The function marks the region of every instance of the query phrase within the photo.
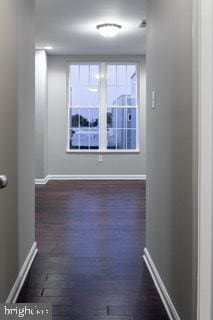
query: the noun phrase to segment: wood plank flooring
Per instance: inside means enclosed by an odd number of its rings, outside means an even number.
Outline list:
[[[46,186],[36,186],[36,239],[38,243],[39,252],[19,297],[18,302],[53,303],[53,320],[169,320],[142,258],[145,241],[145,181],[68,181],[66,182],[49,182]]]

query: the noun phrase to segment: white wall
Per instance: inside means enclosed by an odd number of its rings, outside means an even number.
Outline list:
[[[119,61],[129,61],[129,59],[137,61],[141,61],[141,86],[140,90],[141,94],[140,115],[140,146],[141,152],[137,154],[104,154],[102,163],[98,163],[98,154],[83,153],[83,154],[66,153],[67,135],[67,105],[66,94],[68,61],[116,61],[118,57],[111,58],[107,57],[84,57],[52,56],[48,56],[48,174],[53,175],[144,175],[146,172],[146,100],[145,61],[145,57],[119,57]]]
[[[192,121],[193,117],[192,100],[192,0],[171,1],[163,0],[148,0],[149,10],[147,48],[147,173],[148,178],[147,185],[147,226],[146,245],[174,304],[182,320],[195,320],[196,307],[193,310],[193,297],[195,293],[193,289],[193,274],[193,229],[192,194],[192,166],[193,162],[192,149],[193,142],[192,135]],[[151,109],[151,98],[153,89],[156,93],[156,110]]]
[[[36,50],[35,59],[35,106],[36,104],[35,113],[35,121],[36,143],[36,150],[35,154],[36,158],[36,178],[40,179],[44,178],[47,174],[47,134],[48,130],[47,123],[47,115],[48,117],[47,108],[47,65],[47,56],[45,50]]]

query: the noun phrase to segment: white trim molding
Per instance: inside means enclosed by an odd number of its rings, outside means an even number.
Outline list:
[[[46,178],[40,179],[35,179],[35,184],[38,185],[43,185],[47,183],[48,181],[48,176],[44,177]]]
[[[71,180],[69,181],[76,180],[121,180],[146,180],[146,175],[49,175],[43,179],[37,179],[35,180],[35,184],[45,184],[49,181],[62,181]]]
[[[116,154],[118,150],[120,153],[134,153],[134,152],[138,153],[140,143],[139,138],[139,126],[140,122],[139,120],[140,98],[140,65],[141,61],[129,62],[128,61],[124,62],[117,61],[111,62],[97,60],[96,62],[87,61],[81,62],[81,58],[78,62],[68,62],[67,65],[67,144],[66,153],[83,153],[92,153],[96,152],[103,153],[108,153],[107,144],[107,108],[117,108],[117,107],[126,109],[127,107],[123,105],[119,106],[109,105],[107,103],[107,92],[108,88],[106,78],[107,80],[107,69],[108,65],[135,65],[136,85],[136,106],[128,106],[128,109],[135,110],[136,114],[136,128],[134,128],[136,132],[136,145],[135,149],[129,149],[127,145],[127,137],[126,140],[126,149],[115,150]],[[99,107],[95,105],[88,106],[90,108],[94,108],[99,110],[99,148],[96,150],[82,150],[74,149],[70,148],[70,142],[72,127],[70,123],[70,116],[72,108],[85,108],[84,106],[78,105],[71,105],[70,100],[70,92],[69,88],[71,87],[70,68],[75,64],[79,65],[81,64],[98,66],[98,71],[99,79],[97,87],[99,99]],[[110,153],[114,153],[114,149],[110,149]],[[80,148],[80,140],[78,140],[78,145]],[[117,134],[116,136],[116,145],[117,143]],[[117,85],[117,79],[116,81],[116,87]],[[126,125],[127,128],[127,122]],[[90,140],[89,143],[90,146]]]
[[[25,281],[32,264],[38,251],[36,242],[34,242],[31,249],[30,250],[22,267],[12,288],[6,301],[6,303],[15,303],[17,299]]]
[[[153,281],[162,301],[167,312],[168,316],[170,320],[180,320],[180,318],[172,301],[164,284],[156,267],[149,252],[147,248],[145,248],[143,258],[145,262]]]
[[[213,4],[212,0],[196,0],[198,9],[197,12],[198,38],[198,69],[197,73],[198,103],[198,252],[197,300],[197,320],[213,320],[213,315],[212,303],[213,299],[213,220],[212,216],[213,200],[213,38],[212,34],[213,26]]]
[[[143,175],[49,175],[48,177],[48,181],[53,180],[145,180],[147,176]]]

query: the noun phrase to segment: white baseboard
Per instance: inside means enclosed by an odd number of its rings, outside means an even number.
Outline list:
[[[157,290],[163,303],[168,315],[170,320],[181,320],[172,301],[164,284],[156,267],[147,248],[145,248],[143,257],[147,267],[153,280]]]
[[[35,180],[35,184],[45,184],[49,181],[59,180],[63,181],[68,180],[146,180],[146,175],[49,175],[43,179],[37,179]]]
[[[144,180],[146,179],[145,175],[48,175],[48,179],[49,181],[52,180]]]
[[[28,255],[21,269],[13,286],[6,301],[6,303],[15,303],[17,299],[25,281],[31,266],[38,251],[36,242],[34,242],[34,243],[28,254]]]
[[[47,176],[43,179],[35,179],[35,184],[38,185],[36,184],[40,185],[43,185],[47,183],[48,181],[48,176]]]

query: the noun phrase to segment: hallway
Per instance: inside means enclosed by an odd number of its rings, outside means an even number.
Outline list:
[[[143,250],[145,246],[145,181],[67,181],[65,182],[49,182],[46,186],[36,186],[36,237],[39,251],[18,300],[19,303],[24,302],[53,303],[53,320],[164,320],[168,320],[167,315],[142,258]]]

